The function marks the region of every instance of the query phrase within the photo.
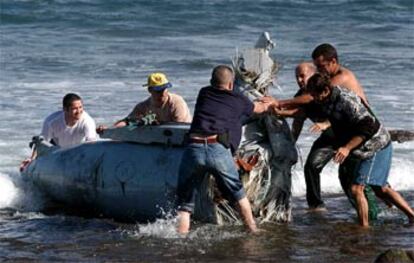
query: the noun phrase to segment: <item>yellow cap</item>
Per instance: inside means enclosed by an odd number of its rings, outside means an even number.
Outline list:
[[[171,88],[172,86],[172,85],[168,80],[165,74],[157,72],[158,73],[153,73],[148,76],[148,80],[146,85],[144,85],[156,91],[161,91],[167,88]]]

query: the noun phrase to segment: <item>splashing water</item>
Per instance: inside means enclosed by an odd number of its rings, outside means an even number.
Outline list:
[[[1,187],[0,196],[0,208],[4,208],[13,206],[19,194],[19,190],[12,181],[10,177],[6,174],[0,173],[0,183]]]
[[[43,194],[38,191],[33,185],[26,181],[23,181],[16,170],[15,172],[12,171],[7,173],[0,173],[0,184],[1,188],[0,195],[0,209],[7,208],[11,208],[27,212],[34,212],[39,211],[44,208],[46,199],[45,199]]]

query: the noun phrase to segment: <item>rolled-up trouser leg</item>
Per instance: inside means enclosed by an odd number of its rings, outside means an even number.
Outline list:
[[[324,203],[321,197],[320,180],[320,174],[323,169],[327,163],[331,160],[334,155],[335,150],[331,143],[327,140],[321,136],[313,144],[306,161],[304,170],[306,186],[306,196],[308,204],[310,208],[314,208],[323,205]]]

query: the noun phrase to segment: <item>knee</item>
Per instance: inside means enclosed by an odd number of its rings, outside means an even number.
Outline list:
[[[318,164],[315,159],[308,158],[306,162],[304,167],[305,171],[314,171],[318,169]]]
[[[359,196],[364,194],[364,185],[352,185],[351,187],[351,191],[354,196]]]
[[[386,195],[391,189],[390,190],[389,186],[382,186],[384,187],[378,186],[372,186],[373,191],[374,191],[377,196],[382,197]]]

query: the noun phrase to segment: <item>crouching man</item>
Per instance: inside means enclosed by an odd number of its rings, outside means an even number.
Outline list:
[[[329,77],[321,74],[316,74],[309,79],[307,86],[307,90],[313,98],[315,102],[321,104],[322,110],[326,115],[331,124],[333,130],[340,146],[334,157],[335,162],[342,164],[347,157],[351,154],[356,158],[361,160],[355,171],[352,186],[352,193],[356,201],[357,211],[360,225],[364,227],[368,227],[368,203],[363,190],[366,185],[370,185],[377,196],[388,201],[393,204],[406,214],[410,223],[414,223],[414,211],[398,192],[394,191],[387,182],[391,165],[392,151],[390,136],[386,129],[382,126],[378,120],[367,108],[356,94],[346,89],[335,86],[331,86]]]
[[[194,209],[195,189],[199,187],[205,175],[212,173],[216,180],[238,204],[243,221],[249,231],[256,232],[257,228],[252,213],[250,203],[245,194],[232,154],[237,149],[241,139],[241,117],[264,112],[268,110],[272,100],[264,97],[261,102],[252,102],[242,94],[233,90],[234,77],[233,70],[229,67],[222,64],[214,68],[209,86],[201,89],[198,95],[192,124],[190,130],[190,141],[183,155],[180,167],[177,191],[178,213],[178,233],[187,233],[190,228],[190,216]]]

